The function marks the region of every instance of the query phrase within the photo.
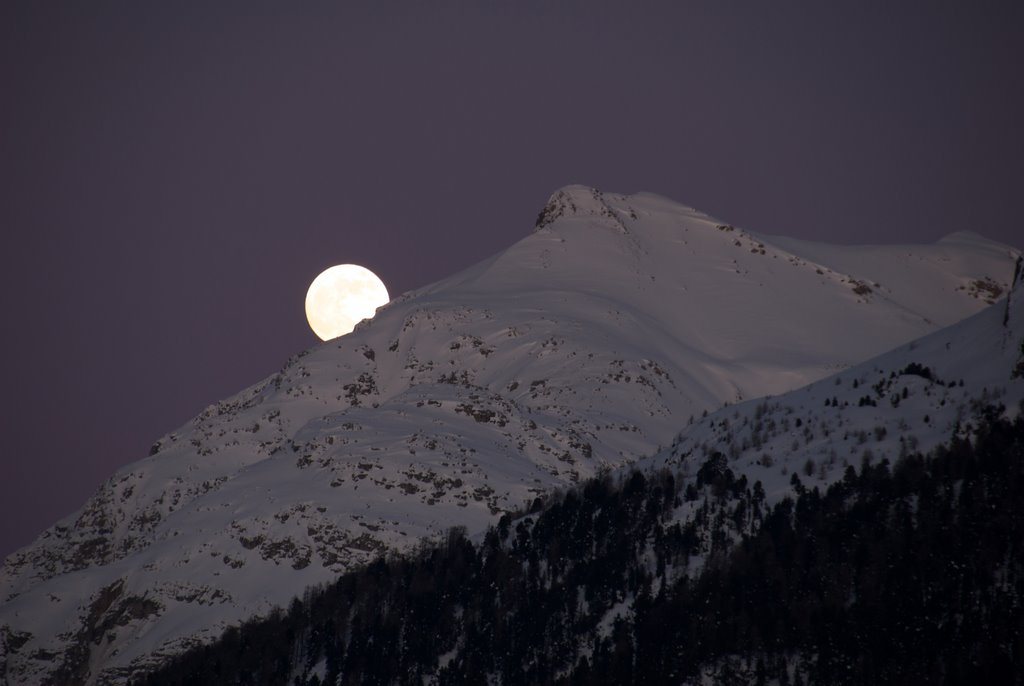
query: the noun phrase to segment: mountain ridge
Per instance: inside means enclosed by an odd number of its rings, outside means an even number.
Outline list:
[[[552,489],[635,462],[673,443],[686,419],[731,402],[789,391],[959,319],[985,306],[984,294],[957,287],[987,279],[1008,291],[1015,251],[1007,246],[1003,255],[968,245],[952,260],[949,246],[917,246],[911,261],[889,257],[883,272],[916,270],[931,279],[926,292],[906,294],[855,272],[890,254],[879,248],[847,256],[842,273],[807,257],[653,194],[621,196],[572,185],[553,194],[533,232],[505,251],[440,282],[397,298],[352,333],[294,356],[278,373],[219,403],[156,442],[150,456],[117,472],[82,509],[6,559],[0,574],[0,624],[4,625],[3,671],[13,678],[45,678],[56,659],[64,672],[85,683],[115,682],[245,617],[265,612],[304,585],[319,583],[386,550],[409,550],[425,537],[459,525],[474,531]],[[924,300],[941,318],[913,309]],[[42,605],[53,612],[27,616]]]
[[[1024,625],[1024,552],[1019,545],[1024,513],[1017,496],[1024,468],[1024,383],[1014,371],[1024,357],[1024,319],[1014,301],[1024,293],[1019,258],[1005,308],[998,306],[801,389],[720,409],[683,430],[670,451],[544,497],[523,514],[507,517],[471,539],[458,529],[407,556],[382,558],[292,600],[267,618],[230,629],[214,645],[193,651],[135,682],[142,685],[291,682],[310,686],[336,682],[423,683],[835,683],[1010,682],[1021,667],[1011,641]],[[831,455],[816,460],[815,434],[831,434]]]

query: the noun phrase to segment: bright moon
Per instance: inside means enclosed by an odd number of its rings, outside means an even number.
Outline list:
[[[350,333],[358,322],[374,316],[377,308],[387,303],[390,299],[384,283],[371,271],[358,265],[344,264],[330,267],[317,276],[310,285],[305,298],[305,311],[310,327],[318,337],[325,341]]]

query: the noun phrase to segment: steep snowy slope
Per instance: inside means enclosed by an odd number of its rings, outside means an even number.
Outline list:
[[[1024,261],[1018,261],[1014,286],[1006,299],[967,319],[826,378],[780,396],[757,399],[719,410],[685,428],[670,447],[642,463],[651,468],[679,465],[692,474],[715,452],[725,456],[729,468],[752,484],[761,480],[769,505],[793,492],[793,474],[808,488],[823,487],[843,476],[847,466],[887,459],[892,463],[909,452],[928,452],[956,435],[967,436],[983,408],[1002,405],[1011,418],[1024,411]]]
[[[552,195],[533,233],[504,252],[460,274],[395,300],[353,333],[296,356],[276,375],[214,406],[155,444],[150,456],[119,471],[76,513],[6,560],[0,574],[0,674],[12,681],[112,683],[191,642],[206,640],[229,624],[287,601],[294,593],[386,550],[402,550],[455,524],[477,532],[502,512],[521,507],[542,492],[636,460],[669,445],[688,418],[736,401],[789,391],[978,312],[998,290],[1009,287],[1016,251],[969,235],[927,246],[852,248],[817,246],[751,234],[654,195],[616,196],[573,185]]]
[[[876,683],[896,674],[902,683],[918,683],[927,675],[955,674],[977,683],[1009,683],[1022,668],[1009,643],[993,639],[1013,632],[1024,612],[1018,599],[1024,552],[1014,547],[1024,511],[1015,502],[1022,466],[1013,459],[1024,435],[1001,417],[1000,401],[1019,402],[1023,396],[1021,288],[1007,304],[821,382],[766,403],[754,402],[713,413],[684,433],[708,441],[702,451],[676,450],[586,482],[515,519],[506,518],[472,541],[454,535],[420,553],[343,575],[323,592],[311,592],[268,621],[249,624],[208,650],[195,651],[145,679],[146,684],[233,683],[244,673],[254,683],[449,683],[455,681],[548,683],[559,676],[589,684],[598,672],[618,683],[663,682],[668,674],[678,683]],[[755,425],[761,450],[781,453],[780,471],[787,467],[785,441],[793,427],[815,431],[832,421],[849,434],[874,434],[875,457],[848,464],[835,484],[832,470],[799,469],[803,479],[765,493],[760,477],[776,480],[742,455]],[[882,376],[874,397],[885,398],[885,387],[923,379],[900,403],[858,403],[877,412],[852,414],[846,400],[811,405],[850,373]],[[948,425],[941,450],[923,456],[908,445],[923,405],[937,413],[925,431],[961,416],[958,441]],[[746,444],[731,462],[733,435],[718,430],[730,424]],[[880,435],[887,426],[904,432],[898,447]],[[952,384],[938,378],[938,370],[967,376]],[[832,446],[846,453],[841,436],[833,433]],[[796,458],[814,453],[795,447]]]
[[[971,441],[976,427],[987,425],[994,411],[1015,419],[1024,413],[1024,262],[1018,262],[1015,284],[1007,299],[965,320],[807,386],[776,397],[752,400],[715,411],[683,429],[672,446],[632,466],[650,472],[672,474],[680,491],[673,507],[663,514],[656,534],[650,532],[634,555],[639,567],[654,580],[654,590],[641,601],[624,580],[615,601],[593,628],[574,634],[569,642],[580,655],[593,659],[593,647],[608,640],[619,620],[625,620],[628,633],[659,601],[662,589],[670,589],[685,576],[697,580],[710,560],[717,560],[721,572],[741,538],[757,538],[768,511],[787,496],[796,502],[799,493],[814,490],[823,495],[829,486],[863,472],[865,463],[877,466],[885,460],[893,471],[902,455],[926,454],[955,437]],[[700,678],[685,683],[755,683],[763,652],[756,655],[733,653],[699,665]],[[516,540],[530,541],[533,527],[540,526],[541,517],[531,515],[509,523]],[[783,651],[795,670],[810,671],[820,655],[814,650],[801,654],[791,649]],[[541,583],[585,584],[588,577],[562,570]],[[916,573],[899,588],[900,594],[934,593],[934,586],[915,588]],[[590,600],[599,589],[580,587],[569,592]],[[686,549],[674,565],[666,562],[665,550]],[[828,540],[829,546],[857,545],[840,537]],[[965,533],[956,527],[942,535],[962,540]],[[919,615],[903,628],[922,631]],[[897,576],[891,567],[885,583],[890,590]],[[986,644],[992,637],[986,621],[981,623]],[[950,569],[938,575],[953,578],[963,570]],[[466,659],[457,647],[448,659]],[[765,587],[784,586],[776,576]],[[986,583],[980,577],[969,582],[980,588]],[[999,586],[1007,588],[1004,568]]]

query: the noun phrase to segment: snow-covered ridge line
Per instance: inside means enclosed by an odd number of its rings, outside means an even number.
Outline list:
[[[807,386],[776,397],[757,399],[716,411],[683,429],[670,447],[644,463],[651,466],[698,465],[717,451],[727,457],[733,469],[763,483],[769,496],[782,497],[792,492],[790,483],[794,474],[810,485],[826,485],[839,478],[848,465],[888,459],[892,462],[909,452],[927,452],[956,434],[967,435],[979,409],[1000,404],[1012,419],[1024,410],[1024,375],[1017,370],[1024,365],[1024,310],[1017,303],[1024,295],[1024,261],[1017,259],[1013,284],[1005,300],[969,318]]]
[[[286,602],[293,594],[387,550],[408,550],[424,537],[457,525],[475,531],[542,493],[636,461],[671,445],[687,418],[732,403],[796,389],[979,312],[995,292],[1009,290],[1016,251],[980,240],[917,246],[855,248],[807,244],[753,234],[651,194],[617,195],[572,185],[553,194],[535,231],[501,253],[441,282],[398,298],[353,333],[292,357],[280,372],[207,410],[155,443],[152,454],[114,474],[80,510],[4,561],[0,581],[0,674],[12,681],[116,682],[188,644],[208,639],[233,622]]]
[[[292,666],[288,681],[329,684],[364,677],[367,663],[389,674],[418,674],[425,684],[437,682],[447,665],[466,672],[486,671],[491,681],[538,668],[561,676],[609,655],[624,636],[638,654],[643,635],[658,644],[672,633],[661,620],[655,636],[637,626],[657,607],[700,588],[700,578],[711,564],[719,574],[729,567],[737,546],[751,553],[768,529],[778,534],[779,516],[805,531],[819,529],[809,511],[830,512],[839,503],[871,512],[875,520],[828,524],[828,547],[857,548],[864,531],[884,536],[892,513],[901,512],[938,537],[963,535],[961,528],[940,534],[921,522],[945,508],[932,498],[916,499],[943,478],[932,471],[929,488],[913,482],[928,471],[913,424],[923,404],[937,415],[925,415],[926,429],[947,426],[939,453],[973,460],[972,443],[983,453],[993,448],[984,435],[1010,401],[1010,415],[1020,412],[1024,385],[1010,369],[1024,333],[1014,310],[997,306],[954,326],[811,385],[826,390],[822,407],[808,388],[718,411],[685,429],[670,451],[562,491],[548,492],[519,517],[506,517],[467,543],[456,530],[434,540],[404,562],[392,558],[325,588],[308,590],[283,613],[284,627],[247,629],[216,654],[196,655],[164,672],[172,680],[178,671],[203,672],[215,664],[252,665],[253,657],[268,649]],[[433,627],[407,612],[410,592],[400,580],[433,576],[433,590],[440,598]],[[698,672],[715,681],[742,673],[753,682],[758,671],[748,654],[704,664]],[[991,524],[982,515],[1013,496],[1010,492],[971,497],[969,524],[977,533]],[[792,565],[770,557],[774,573],[753,564],[744,584],[758,584],[767,572],[781,599],[795,579],[780,585],[778,573]],[[419,643],[411,652],[400,638],[412,625],[426,630],[433,651]],[[815,461],[813,438],[820,427],[833,449],[828,461]],[[976,472],[987,470],[1000,481],[1009,476],[991,461],[974,462],[973,487],[985,482]],[[323,617],[353,617],[356,613],[369,620],[341,633]],[[823,674],[813,649],[796,662],[803,673]],[[648,659],[634,662],[651,674],[664,674],[667,664],[650,665],[659,653],[647,647]],[[916,554],[906,555],[903,582],[917,587]],[[830,583],[850,586],[860,600],[860,584],[842,571]],[[849,389],[868,388],[866,376],[878,379],[854,406]],[[950,493],[965,481],[952,475],[946,459],[945,484]],[[788,436],[802,436],[810,449],[784,446]],[[544,607],[544,631],[537,634],[534,607]],[[817,586],[834,562],[817,568],[810,586]],[[940,378],[938,370],[967,372],[959,381]],[[438,571],[455,567],[472,571],[454,578]],[[889,555],[875,557],[878,566],[893,570]],[[778,467],[780,478],[768,472],[768,494],[761,469]],[[763,451],[756,462],[745,461],[743,451]],[[696,434],[702,441],[699,452],[685,445]],[[867,482],[889,484],[880,491],[863,490]],[[364,642],[382,633],[387,646]],[[349,660],[367,650],[376,651],[374,658]],[[762,612],[786,607],[775,598]],[[276,645],[284,633],[297,639],[280,647]],[[454,591],[461,577],[475,585]],[[832,660],[842,675],[850,664]],[[691,612],[706,605],[700,598],[691,604]],[[465,602],[474,609],[462,624]],[[888,442],[889,428],[904,433]],[[991,632],[983,629],[979,639],[988,644]],[[846,433],[828,435],[833,423]],[[523,587],[531,588],[529,600],[519,596]],[[978,605],[966,596],[967,613]],[[950,637],[955,646],[971,639]],[[904,470],[903,455],[915,466]]]

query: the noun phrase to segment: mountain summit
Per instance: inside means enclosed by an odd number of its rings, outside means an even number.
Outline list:
[[[0,674],[13,682],[116,683],[250,616],[284,603],[305,588],[388,551],[403,551],[456,525],[478,533],[504,512],[520,510],[551,490],[669,449],[689,419],[738,401],[791,391],[959,321],[996,301],[1010,287],[1017,251],[971,234],[958,234],[928,246],[835,246],[753,234],[653,194],[619,195],[571,185],[556,192],[541,211],[533,232],[500,254],[436,284],[402,295],[350,334],[293,356],[277,374],[213,406],[154,443],[149,456],[115,473],[81,509],[5,560],[0,576]]]

